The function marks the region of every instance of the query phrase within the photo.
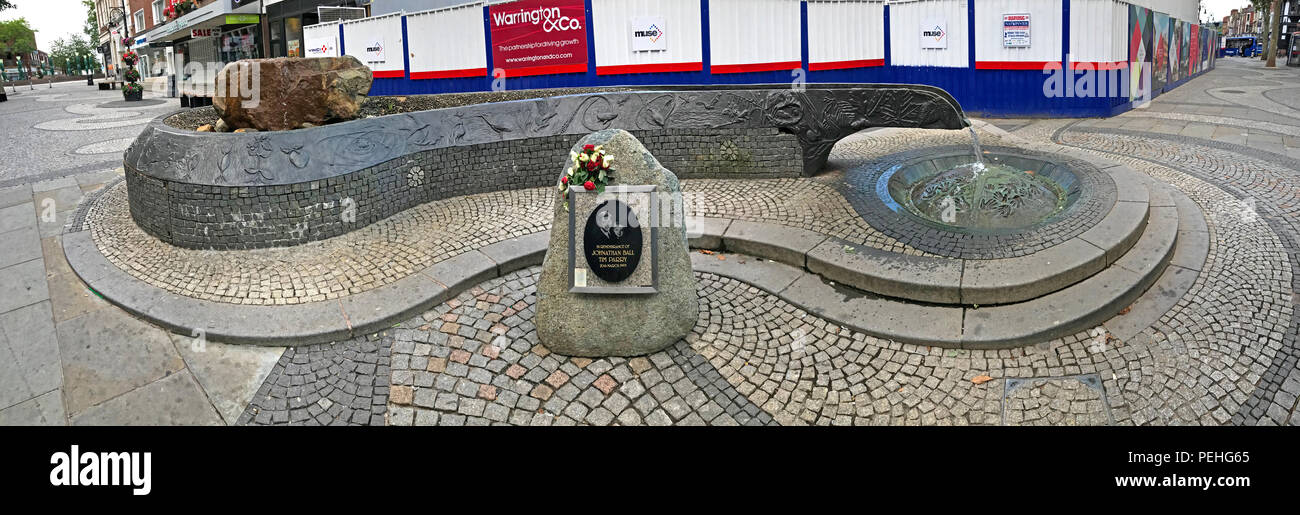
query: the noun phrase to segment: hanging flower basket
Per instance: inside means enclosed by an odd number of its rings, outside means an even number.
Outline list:
[[[139,58],[137,53],[133,51],[128,51],[122,54],[122,60],[126,65],[130,66],[134,66],[138,62]]]
[[[123,85],[122,90],[125,101],[138,101],[142,100],[143,86],[137,83],[134,82]]]

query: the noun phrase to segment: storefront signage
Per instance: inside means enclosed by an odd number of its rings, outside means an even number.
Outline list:
[[[921,48],[926,49],[947,49],[948,35],[946,19],[938,19],[936,18],[923,21],[920,26],[920,36]]]
[[[1027,48],[1031,46],[1030,27],[1030,13],[1003,14],[1003,29],[1004,47],[1009,48]]]
[[[585,72],[587,67],[587,46],[585,4],[583,0],[521,0],[514,2],[490,5],[489,20],[493,62],[494,66],[506,70],[509,76]]]
[[[214,29],[207,28],[209,29],[191,29],[191,38],[195,39],[208,38],[213,37],[216,33]]]
[[[667,51],[667,40],[665,36],[665,30],[666,24],[664,18],[659,16],[647,16],[643,17],[635,17],[630,20],[628,26],[632,52]]]
[[[233,14],[229,15],[225,15],[225,25],[231,25],[250,24],[259,22],[259,15],[255,14]]]

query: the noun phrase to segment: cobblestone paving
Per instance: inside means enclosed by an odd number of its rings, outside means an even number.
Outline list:
[[[1009,425],[1074,426],[1079,425],[1104,425],[1109,424],[1108,407],[1094,375],[1085,378],[1040,378],[1025,380],[1008,381],[1006,398],[1004,402],[1004,424]]]
[[[141,230],[130,218],[125,182],[113,186],[90,211],[87,217],[96,243],[108,260],[140,280],[172,292],[210,301],[258,305],[280,305],[329,300],[376,288],[403,278],[436,263],[484,245],[548,229],[553,204],[549,189],[530,189],[468,196],[421,205],[347,235],[294,247],[237,251],[207,251],[186,249],[166,244]]]
[[[1300,165],[1285,147],[1260,151],[1255,145],[1178,134],[1180,125],[1199,122],[1135,112],[1106,120],[1045,120],[1024,124],[1007,133],[991,129],[980,134],[986,144],[1014,146],[1026,140],[1059,143],[1123,163],[1185,194],[1206,214],[1210,253],[1190,289],[1159,321],[1128,341],[1116,341],[1095,330],[1019,349],[968,351],[899,344],[850,331],[746,284],[700,272],[701,315],[694,331],[675,347],[643,358],[587,360],[556,356],[537,343],[530,323],[537,267],[488,282],[374,340],[391,343],[391,395],[382,400],[388,424],[784,424],[788,425],[909,424],[921,425],[1066,424],[1164,425],[1297,424],[1298,370],[1296,292],[1300,290],[1300,232],[1296,231]],[[1251,120],[1258,108],[1220,103],[1205,89],[1254,76],[1224,66],[1157,100],[1155,105]],[[871,152],[890,153],[900,141],[914,146],[965,143],[964,134],[897,131],[855,138],[837,147],[830,166],[841,167]],[[837,178],[833,174],[813,180],[775,182],[770,194],[774,203],[790,190],[806,204]],[[738,193],[735,212],[749,217],[782,212],[778,218],[801,224],[808,211],[790,211],[780,203],[750,210]],[[259,407],[270,420],[292,419],[286,403]],[[267,384],[291,384],[278,369]],[[699,180],[687,190],[706,191],[716,186]],[[315,422],[336,422],[323,412]]]
[[[773,423],[771,417],[734,390],[720,373],[683,343],[646,357],[589,359],[558,356],[538,343],[533,319],[538,266],[487,282],[407,324],[417,327],[397,329],[393,350],[389,422],[394,425],[708,425],[760,425]]]
[[[557,356],[538,344],[531,321],[538,267],[488,282],[394,331],[392,391],[389,401],[389,423],[403,425],[530,424],[708,424],[859,425],[873,424],[990,425],[1001,423],[1006,378],[1093,374],[1110,378],[1128,374],[1125,352],[1117,346],[1093,353],[1086,333],[1029,349],[972,352],[905,345],[846,330],[737,280],[699,272],[701,315],[694,330],[681,343],[665,351],[640,358],[595,360]],[[1071,388],[1044,390],[1036,397],[1053,407],[1059,400],[1096,409]],[[1070,419],[1076,423],[1108,423],[1104,411],[1092,410]],[[1123,400],[1108,407],[1123,413]]]
[[[83,218],[101,252],[113,263],[140,280],[174,293],[210,301],[255,305],[286,305],[334,299],[383,286],[448,258],[492,243],[549,229],[554,199],[548,187],[467,196],[424,204],[344,236],[288,248],[227,251],[196,250],[174,247],[142,231],[130,218],[125,182],[112,185],[89,203]],[[686,180],[692,216],[717,216],[775,223],[809,229],[867,246],[912,254],[922,253],[879,233],[855,214],[843,196],[817,179],[775,179],[767,180]]]
[[[389,353],[393,338],[382,333],[340,343],[291,348],[285,351],[238,421],[242,425],[384,425],[385,409],[389,387]]]
[[[1150,401],[1154,412],[1166,416],[1180,408],[1162,405],[1161,399],[1175,400],[1184,397],[1221,405],[1212,412],[1219,424],[1230,418],[1237,423],[1294,423],[1295,401],[1300,391],[1300,379],[1296,373],[1296,326],[1293,294],[1300,287],[1294,274],[1297,264],[1294,250],[1298,241],[1296,168],[1260,158],[1255,151],[1240,147],[1232,151],[1188,138],[1166,139],[1133,136],[1108,129],[1075,128],[1059,134],[1062,143],[1107,153],[1170,183],[1204,183],[1192,177],[1210,179],[1236,193],[1231,195],[1215,188],[1201,188],[1198,204],[1206,206],[1207,220],[1212,229],[1212,251],[1205,270],[1184,301],[1166,314],[1148,334],[1175,342],[1171,376],[1182,376],[1183,387],[1155,395]],[[1245,378],[1199,373],[1201,365],[1220,361],[1247,363]],[[1149,385],[1135,389],[1139,398],[1157,393]],[[1225,387],[1225,379],[1238,383],[1236,390]],[[1219,194],[1207,197],[1205,192],[1216,189]],[[1174,396],[1178,389],[1188,390],[1185,394]]]

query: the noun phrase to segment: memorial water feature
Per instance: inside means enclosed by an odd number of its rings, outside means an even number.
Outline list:
[[[338,301],[304,301],[290,307],[294,318],[310,322],[310,334],[294,341],[309,344],[382,329],[492,277],[543,263],[535,322],[540,340],[558,353],[579,356],[644,355],[681,340],[696,322],[694,249],[739,254],[735,264],[749,261],[819,278],[827,292],[769,291],[845,326],[900,342],[951,347],[1020,345],[1082,329],[1144,290],[1168,261],[1164,246],[1152,250],[1152,267],[1099,295],[1083,294],[1099,304],[1022,323],[1001,320],[1065,308],[1033,303],[1108,279],[1100,273],[1148,236],[1146,187],[1136,173],[1095,165],[1086,159],[1029,149],[982,145],[973,131],[970,146],[926,146],[856,162],[842,176],[822,171],[838,140],[868,128],[961,130],[971,127],[954,98],[939,88],[912,85],[827,84],[796,92],[782,85],[592,89],[555,94],[525,91],[404,102],[440,106],[286,130],[234,133],[196,131],[184,124],[201,116],[176,112],[153,121],[124,155],[129,222],[164,246],[235,253],[289,247],[339,237],[427,203],[477,194],[546,187],[557,202],[549,232],[488,244],[450,265],[437,262],[405,279],[342,297],[345,312],[364,308],[365,319],[340,315]],[[821,184],[844,183],[843,200],[874,231],[912,249],[907,253],[880,250],[801,227],[759,222],[736,213],[688,214],[682,205],[655,201],[679,197],[680,180],[748,181],[778,178],[803,182],[814,175]],[[106,267],[92,238],[79,238],[65,250],[86,281],[110,301],[172,330],[204,326],[209,340],[265,344],[279,341],[246,323],[243,306],[190,298],[183,292],[147,293],[129,270]],[[561,182],[587,144],[603,147],[615,164],[599,191]],[[681,227],[642,226],[640,230],[618,230],[602,224],[601,205],[635,214],[614,219],[655,220],[649,207],[670,205],[671,217],[700,217],[689,234]],[[616,207],[608,195],[627,195],[631,203]],[[421,276],[434,278],[439,288],[426,291]]]

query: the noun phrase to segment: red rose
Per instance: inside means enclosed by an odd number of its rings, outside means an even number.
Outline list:
[[[588,161],[586,167],[588,171],[593,171],[595,170],[597,166],[597,162],[595,161]]]
[[[561,179],[562,184],[566,184],[566,186],[569,182],[569,177],[565,176]]]
[[[584,188],[589,191],[594,190],[596,187],[593,181],[586,181],[584,184]]]
[[[588,144],[584,146],[584,150],[588,151],[592,151],[595,149],[595,145],[591,144]]]

